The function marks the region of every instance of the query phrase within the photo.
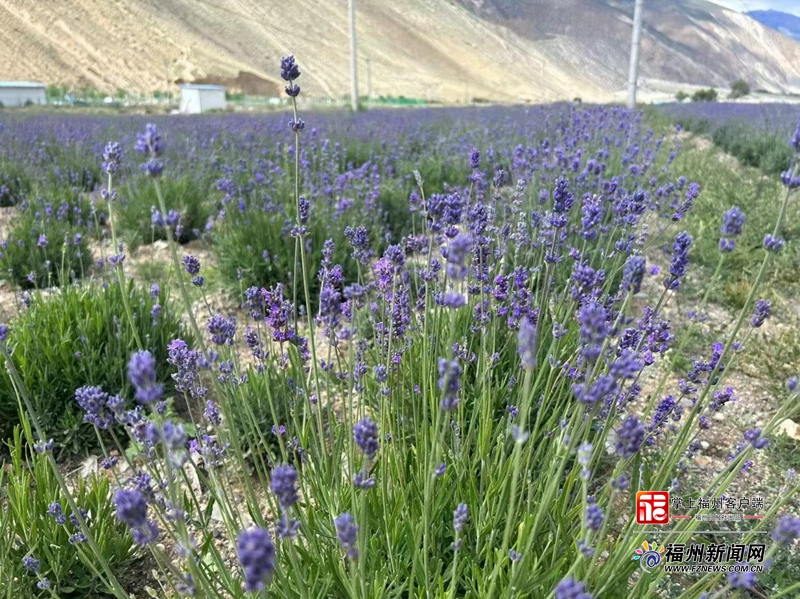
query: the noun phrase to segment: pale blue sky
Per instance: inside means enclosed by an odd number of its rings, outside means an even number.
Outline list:
[[[763,10],[772,9],[794,14],[800,16],[800,0],[710,0],[714,3],[745,12],[752,10]]]

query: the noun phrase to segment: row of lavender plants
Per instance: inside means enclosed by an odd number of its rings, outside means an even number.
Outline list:
[[[658,111],[691,132],[710,136],[716,146],[737,158],[741,163],[758,168],[771,175],[778,175],[789,169],[794,157],[793,149],[787,142],[800,118],[800,105],[784,103],[764,104],[718,103],[695,103],[690,105],[672,104],[661,107]]]
[[[757,130],[766,131],[780,135],[784,140],[788,140],[794,132],[795,125],[800,115],[800,104],[786,103],[721,103],[668,104],[660,107],[659,111],[668,115],[677,122],[686,121],[707,121],[710,127],[715,128],[731,122],[745,123]]]
[[[787,188],[771,230],[764,232],[763,259],[742,310],[719,342],[694,359],[676,389],[670,388],[667,365],[679,358],[686,335],[676,338],[663,310],[683,286],[694,242],[680,225],[703,192],[672,169],[680,143],[648,128],[639,112],[603,107],[510,112],[520,129],[506,135],[507,117],[466,115],[482,125],[445,136],[430,112],[415,127],[435,133],[385,138],[390,129],[377,127],[360,164],[352,151],[312,136],[295,107],[275,160],[255,154],[220,167],[223,145],[237,140],[226,130],[173,160],[159,124],[149,124],[135,139],[105,144],[98,175],[107,223],[95,222],[112,236],[111,277],[127,286],[125,255],[115,225],[133,149],[142,156],[139,168],[155,199],[153,223],[165,236],[179,300],[167,309],[183,314],[187,329],[166,344],[167,359],[157,358],[151,339],[131,334],[136,347],[125,368],[130,392],[88,384],[74,390],[74,400],[97,435],[113,490],[114,515],[161,572],[159,596],[250,597],[648,597],[664,586],[665,571],[645,573],[631,557],[643,538],[633,520],[632,498],[638,490],[677,488],[717,413],[735,398],[723,379],[770,311],[758,294],[774,253],[782,250],[783,219],[800,181],[797,165],[783,178]],[[195,309],[191,293],[204,291],[206,265],[180,247],[180,218],[169,219],[167,179],[178,164],[187,169],[222,168],[212,230],[242,230],[255,221],[266,247],[250,246],[242,252],[271,265],[279,253],[289,266],[263,285],[242,263],[240,309],[233,315]],[[18,399],[33,462],[46,461],[64,499],[28,516],[74,527],[68,542],[105,590],[119,598],[130,596],[101,545],[104,534],[61,477],[50,435],[38,417],[36,391],[27,387],[13,355],[20,346],[3,343],[2,350]],[[769,440],[780,420],[798,409],[796,377],[769,423],[731,441],[731,460],[697,495],[721,496]],[[783,512],[799,485],[793,479],[743,542],[765,529],[773,535],[768,560],[800,536],[800,519]],[[718,597],[756,584],[755,576],[707,573],[682,578],[682,597]],[[60,596],[39,546],[21,546],[24,580],[44,595]],[[395,180],[411,185],[396,224],[379,218],[383,178],[393,168]],[[440,186],[428,179],[437,150],[464,165],[465,179]],[[741,208],[720,215],[720,256],[733,249],[747,219]],[[122,293],[115,326],[135,332],[143,313]],[[280,63],[288,97],[298,98],[299,67],[291,56]],[[681,520],[663,543],[686,543],[701,521]],[[647,261],[663,247],[666,269]],[[353,127],[375,125],[380,116],[352,120]],[[177,404],[191,406],[182,419],[174,412]],[[170,385],[159,373],[167,363]],[[352,220],[335,217],[352,209]],[[800,130],[792,141],[800,153]]]

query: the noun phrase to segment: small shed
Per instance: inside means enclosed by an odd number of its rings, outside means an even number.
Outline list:
[[[30,105],[43,105],[47,104],[46,87],[44,84],[31,82],[17,81],[0,81],[0,102],[3,107],[14,107]]]
[[[180,102],[180,112],[186,114],[196,114],[212,110],[226,109],[225,87],[217,85],[203,84],[184,84],[180,86],[181,95]]]

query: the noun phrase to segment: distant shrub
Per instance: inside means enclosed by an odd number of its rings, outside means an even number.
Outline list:
[[[83,544],[70,542],[70,537],[80,531],[73,518],[73,512],[45,456],[35,453],[23,440],[31,438],[29,429],[25,436],[18,426],[9,447],[11,455],[4,471],[0,471],[0,486],[3,490],[3,501],[0,513],[0,585],[3,597],[38,598],[60,597],[64,599],[94,597],[99,589],[95,558],[81,548]],[[130,533],[115,516],[107,477],[94,475],[89,478],[78,477],[73,495],[77,506],[86,514],[86,522],[103,557],[118,577],[133,558],[134,547]],[[24,557],[38,561],[37,573],[26,570],[23,563]],[[49,590],[37,588],[37,582],[46,578],[50,584]],[[58,505],[60,514],[50,507]]]
[[[344,151],[345,160],[336,185],[327,185],[309,201],[306,243],[310,281],[309,290],[313,302],[317,295],[319,283],[316,273],[319,269],[323,245],[330,238],[334,243],[332,263],[342,265],[345,280],[356,280],[358,268],[345,233],[346,228],[363,226],[370,230],[369,245],[377,257],[389,243],[398,243],[401,237],[413,230],[413,221],[408,212],[409,193],[413,187],[412,166],[400,161],[394,167],[397,171],[410,173],[407,181],[383,180],[378,165],[370,161],[370,147],[348,148]],[[286,283],[287,291],[293,296],[292,278],[297,272],[295,242],[291,234],[296,221],[296,210],[290,187],[285,181],[266,181],[255,186],[238,186],[231,179],[218,182],[225,194],[219,203],[221,209],[213,227],[213,244],[221,273],[234,290],[255,286],[271,287],[277,283]],[[425,179],[438,183],[453,172],[444,162],[432,160],[422,174]],[[304,298],[303,286],[298,283],[298,298]]]
[[[750,94],[751,91],[748,83],[742,79],[738,79],[731,84],[731,91],[729,97],[732,99],[736,99],[744,97]]]
[[[699,90],[695,92],[692,96],[692,102],[713,102],[717,101],[718,97],[716,90],[709,88],[710,89]]]
[[[24,382],[31,393],[44,429],[70,452],[95,444],[94,434],[90,426],[82,422],[74,395],[76,388],[87,385],[98,386],[109,392],[126,396],[129,388],[125,373],[128,360],[137,347],[134,336],[125,316],[120,286],[116,282],[105,288],[96,285],[70,286],[53,295],[35,294],[28,309],[22,312],[9,328],[8,340],[12,358]],[[180,337],[180,318],[170,310],[166,293],[162,290],[157,298],[151,297],[150,291],[137,288],[132,283],[126,288],[140,341],[159,361],[158,379],[168,383],[167,345],[173,338]],[[0,376],[0,438],[6,439],[18,422],[17,395],[3,364]],[[161,305],[158,316],[153,317],[155,304]]]
[[[214,185],[210,179],[187,176],[173,178],[165,176],[161,182],[168,214],[162,215],[158,208],[159,203],[154,186],[146,179],[132,179],[122,189],[123,201],[116,206],[115,218],[120,231],[132,248],[166,239],[166,233],[161,218],[172,226],[176,240],[180,243],[187,243],[201,236],[214,211],[210,196]]]
[[[104,215],[97,213],[86,203],[64,201],[57,205],[43,200],[21,203],[21,212],[7,238],[0,242],[0,276],[13,282],[24,289],[58,286],[82,278],[92,263],[87,243],[87,235],[94,226],[95,216],[98,222],[102,222]]]
[[[782,136],[767,132],[756,130],[742,122],[731,122],[722,125],[715,130],[712,137],[715,144],[726,152],[734,156],[744,164],[762,169],[767,174],[778,174],[786,170],[790,165],[794,155],[792,149]]]
[[[4,164],[0,169],[0,206],[5,207],[12,206],[18,204],[27,192],[29,188],[29,182],[22,169],[17,165]]]
[[[252,209],[242,212],[234,209],[229,211],[224,219],[215,224],[214,247],[221,273],[233,290],[255,286],[271,287],[275,284],[289,282],[296,273],[295,258],[299,264],[300,259],[295,252],[295,241],[290,235],[291,224],[283,207],[275,206],[270,209]],[[358,274],[356,262],[350,257],[351,250],[344,235],[345,222],[322,216],[309,218],[309,234],[306,238],[310,287],[309,291],[313,302],[319,291],[319,281],[315,275],[320,265],[320,256],[323,245],[327,239],[333,239],[335,246],[332,262],[343,265],[345,280],[355,280]],[[302,283],[298,282],[297,288],[298,298],[305,298]],[[355,214],[346,224],[358,225]],[[292,295],[292,285],[287,283],[288,294]]]
[[[676,93],[675,98],[677,102],[683,102],[691,96],[682,90],[681,90]]]
[[[699,118],[687,117],[679,120],[679,124],[685,129],[700,135],[710,133],[714,127],[712,122],[705,118]]]

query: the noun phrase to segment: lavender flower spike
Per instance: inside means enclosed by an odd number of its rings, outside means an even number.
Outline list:
[[[245,576],[245,589],[251,592],[264,590],[267,581],[271,578],[275,568],[276,552],[268,531],[261,528],[254,528],[240,532],[236,543],[238,557]]]

